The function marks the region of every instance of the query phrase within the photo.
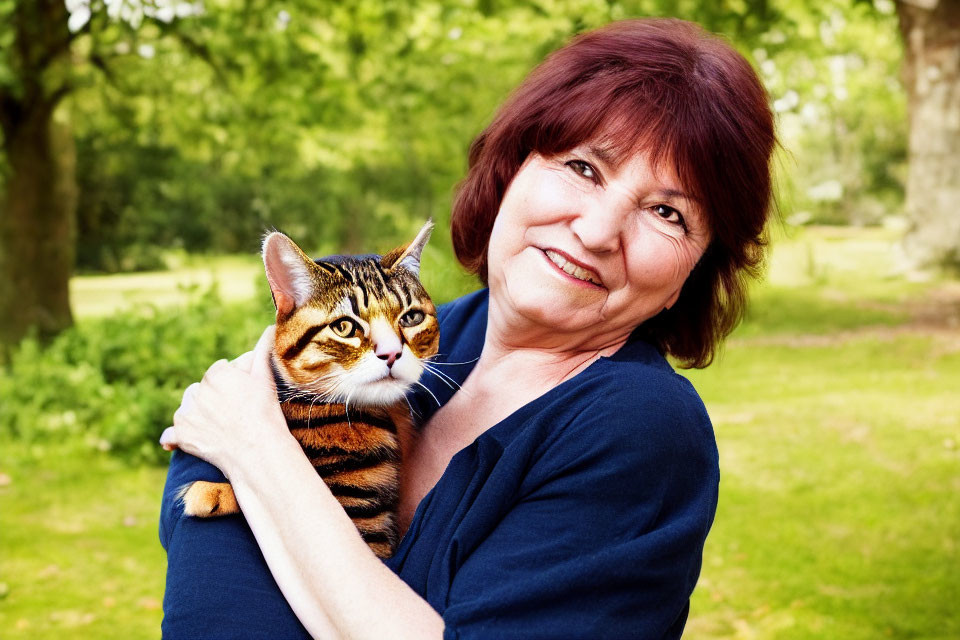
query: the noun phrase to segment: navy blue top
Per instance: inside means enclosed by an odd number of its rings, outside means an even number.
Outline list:
[[[494,425],[453,457],[441,478],[419,505],[409,529],[388,565],[444,617],[446,638],[680,638],[700,566],[703,544],[715,513],[719,475],[717,451],[709,418],[696,392],[649,343],[632,339],[611,357],[597,360],[585,370]],[[180,485],[195,479],[222,480],[223,476],[208,464],[177,451],[172,458],[162,506],[160,536],[169,556],[163,627],[164,638],[299,638],[308,636],[283,599],[241,515],[202,521],[186,517],[171,496]],[[487,291],[479,291],[440,308],[440,364],[440,369],[459,383],[465,379],[481,351],[486,327]],[[434,397],[424,392],[411,399],[424,421],[453,396],[454,389],[434,375],[423,380]]]

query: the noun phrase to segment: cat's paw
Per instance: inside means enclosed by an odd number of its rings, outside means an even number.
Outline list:
[[[227,515],[240,512],[231,486],[227,483],[215,483],[203,481],[198,481],[181,488],[178,497],[183,502],[185,515],[206,518]]]

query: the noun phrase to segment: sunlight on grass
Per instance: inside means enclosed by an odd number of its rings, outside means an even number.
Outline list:
[[[721,505],[705,553],[703,575],[694,599],[689,637],[744,638],[955,638],[960,631],[960,621],[954,611],[960,592],[954,573],[959,562],[960,504],[956,497],[960,482],[960,407],[955,390],[960,388],[960,343],[939,338],[900,336],[887,339],[867,338],[826,346],[738,346],[710,370],[687,373],[701,393],[714,420],[721,454]]]
[[[7,591],[0,598],[0,637],[7,639],[42,638],[100,639],[105,638],[158,638],[165,562],[157,537],[157,523],[164,470],[156,468],[132,468],[114,459],[66,444],[58,447],[27,447],[19,442],[0,443],[0,470],[8,477],[8,485],[0,487],[0,549],[0,579]]]
[[[147,272],[111,275],[95,275],[77,276],[71,279],[70,292],[73,310],[78,318],[106,316],[121,311],[134,310],[147,306],[165,307],[185,304],[197,290],[206,290],[216,285],[220,297],[226,302],[247,300],[256,295],[269,296],[261,264],[257,256],[226,256],[222,257],[197,257],[168,271]]]

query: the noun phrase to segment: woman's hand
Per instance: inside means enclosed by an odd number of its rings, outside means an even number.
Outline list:
[[[243,354],[234,361],[220,360],[211,365],[200,382],[190,385],[185,391],[181,405],[174,415],[173,426],[166,429],[161,436],[160,443],[167,450],[178,448],[204,459],[218,467],[229,478],[234,466],[257,456],[263,444],[277,438],[291,437],[277,399],[270,361],[274,340],[275,326],[270,326],[263,333],[253,351]]]

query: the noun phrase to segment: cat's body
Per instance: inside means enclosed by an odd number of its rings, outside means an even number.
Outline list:
[[[404,396],[424,369],[424,360],[436,353],[439,336],[434,305],[418,281],[420,253],[430,233],[429,222],[411,244],[382,256],[339,257],[313,262],[283,234],[269,234],[264,243],[264,263],[277,308],[277,328],[272,362],[280,405],[291,431],[318,472],[349,515],[372,550],[380,557],[391,556],[398,540],[396,513],[402,450],[412,434],[410,411]],[[202,517],[226,515],[240,511],[231,488],[227,483],[194,482],[181,492],[186,514]]]

